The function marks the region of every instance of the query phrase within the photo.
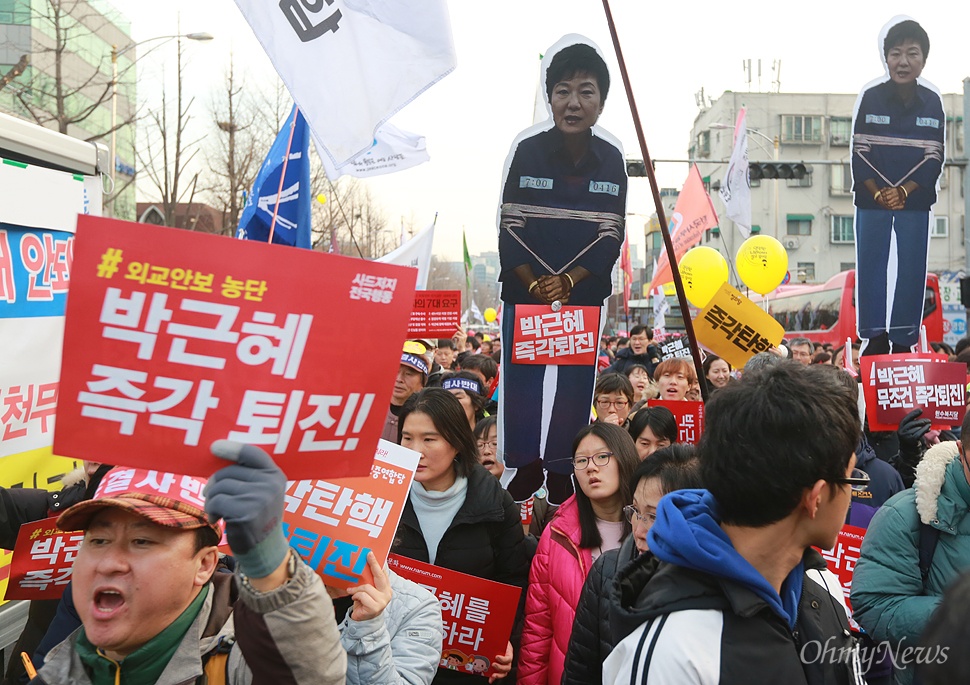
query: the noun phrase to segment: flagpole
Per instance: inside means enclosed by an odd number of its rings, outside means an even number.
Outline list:
[[[678,262],[669,232],[657,181],[645,140],[642,124],[639,116],[609,3],[609,0],[602,0],[609,28],[637,135],[647,176],[649,181],[668,257],[690,347],[703,399],[708,400],[708,390],[703,375],[702,364],[682,280],[677,266]]]
[[[299,110],[298,106],[294,105],[293,121],[292,122],[285,156],[283,162],[278,190],[269,232],[268,243],[272,243],[277,219],[279,206],[287,167],[291,152],[292,143]]]

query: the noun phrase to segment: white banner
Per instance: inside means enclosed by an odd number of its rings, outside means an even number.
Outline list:
[[[408,103],[455,68],[456,60],[448,11],[444,0],[254,0],[235,0],[312,129],[322,157],[329,156],[332,165],[338,168],[371,148],[377,129]]]
[[[736,124],[734,147],[728,167],[720,189],[719,194],[725,206],[727,215],[736,225],[739,231],[746,240],[750,236],[751,228],[751,204],[749,174],[749,165],[747,148],[746,111],[743,107],[739,112]]]
[[[388,122],[378,130],[371,146],[366,152],[338,167],[334,166],[327,155],[320,155],[327,177],[334,181],[344,174],[360,178],[367,178],[397,172],[422,164],[430,159],[426,149],[425,137],[398,129]],[[323,144],[319,139],[314,139],[319,150]]]
[[[434,231],[434,224],[431,224],[395,250],[376,260],[380,262],[412,267],[417,269],[416,289],[421,290],[427,289],[427,283],[430,269]]]

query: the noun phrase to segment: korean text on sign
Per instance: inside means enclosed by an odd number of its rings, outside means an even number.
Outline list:
[[[333,321],[381,319],[382,327],[404,334],[414,291],[406,267],[351,261],[328,255],[208,235],[80,217],[67,318],[55,438],[56,452],[132,466],[150,466],[165,458],[171,471],[208,476],[221,465],[207,450],[214,439],[226,438],[263,446],[292,480],[368,475],[384,416],[372,408],[387,403],[400,349],[396,336],[374,336],[362,341],[358,351],[373,363],[340,367],[336,362],[344,353],[340,339],[330,331]]]
[[[419,291],[415,293],[414,303],[408,327],[408,336],[415,338],[450,338],[460,326],[461,312],[461,291],[435,290],[437,291]]]
[[[286,486],[283,527],[289,543],[329,586],[346,588],[370,582],[374,579],[365,563],[368,552],[373,551],[379,563],[383,563],[395,535],[419,457],[417,453],[392,443],[380,441],[370,476],[328,480],[291,481]]]
[[[822,555],[825,559],[829,570],[837,576],[842,586],[845,602],[851,613],[850,593],[855,566],[859,558],[866,529],[846,524],[839,533],[835,547],[829,550],[821,551]]]
[[[759,352],[765,352],[782,340],[784,329],[774,318],[728,283],[724,283],[698,315],[694,325],[697,341],[736,368],[742,368],[747,360]]]
[[[59,531],[56,527],[57,516],[23,525],[18,535],[10,571],[10,579],[4,599],[59,599],[64,589],[71,580],[73,564],[83,539],[83,533]]]
[[[389,555],[387,564],[396,573],[425,587],[438,598],[442,613],[444,639],[440,668],[487,676],[492,675],[495,655],[504,654],[509,639],[521,590],[516,587],[505,585],[435,566],[397,555]]]
[[[664,407],[670,410],[678,427],[678,442],[689,444],[697,444],[704,429],[705,414],[703,401],[674,401],[653,399],[648,401],[648,407]]]
[[[551,307],[542,305],[516,305],[512,363],[548,365],[593,365],[596,361],[596,348],[599,331],[600,307],[576,307],[564,306],[558,311],[552,311]]]
[[[903,417],[917,407],[923,410],[922,417],[930,419],[934,427],[947,428],[961,423],[965,412],[966,382],[966,365],[913,356],[895,358],[891,355],[876,355],[862,358],[863,388],[866,396],[867,414],[872,430],[895,430]]]

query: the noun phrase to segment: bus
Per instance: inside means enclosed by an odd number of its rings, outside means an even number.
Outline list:
[[[785,328],[785,338],[804,337],[816,343],[830,343],[837,346],[844,344],[847,338],[857,339],[855,286],[856,270],[848,270],[835,275],[823,284],[799,286],[782,286],[769,300],[768,313]],[[928,273],[924,297],[923,319],[928,341],[942,341],[944,334],[938,275]]]

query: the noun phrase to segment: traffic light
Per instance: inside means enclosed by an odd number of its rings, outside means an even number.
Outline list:
[[[642,160],[637,160],[630,159],[626,160],[627,172],[628,177],[643,177],[647,176],[645,164]]]
[[[811,165],[799,162],[749,162],[749,177],[751,180],[794,179],[801,179],[812,172]]]

